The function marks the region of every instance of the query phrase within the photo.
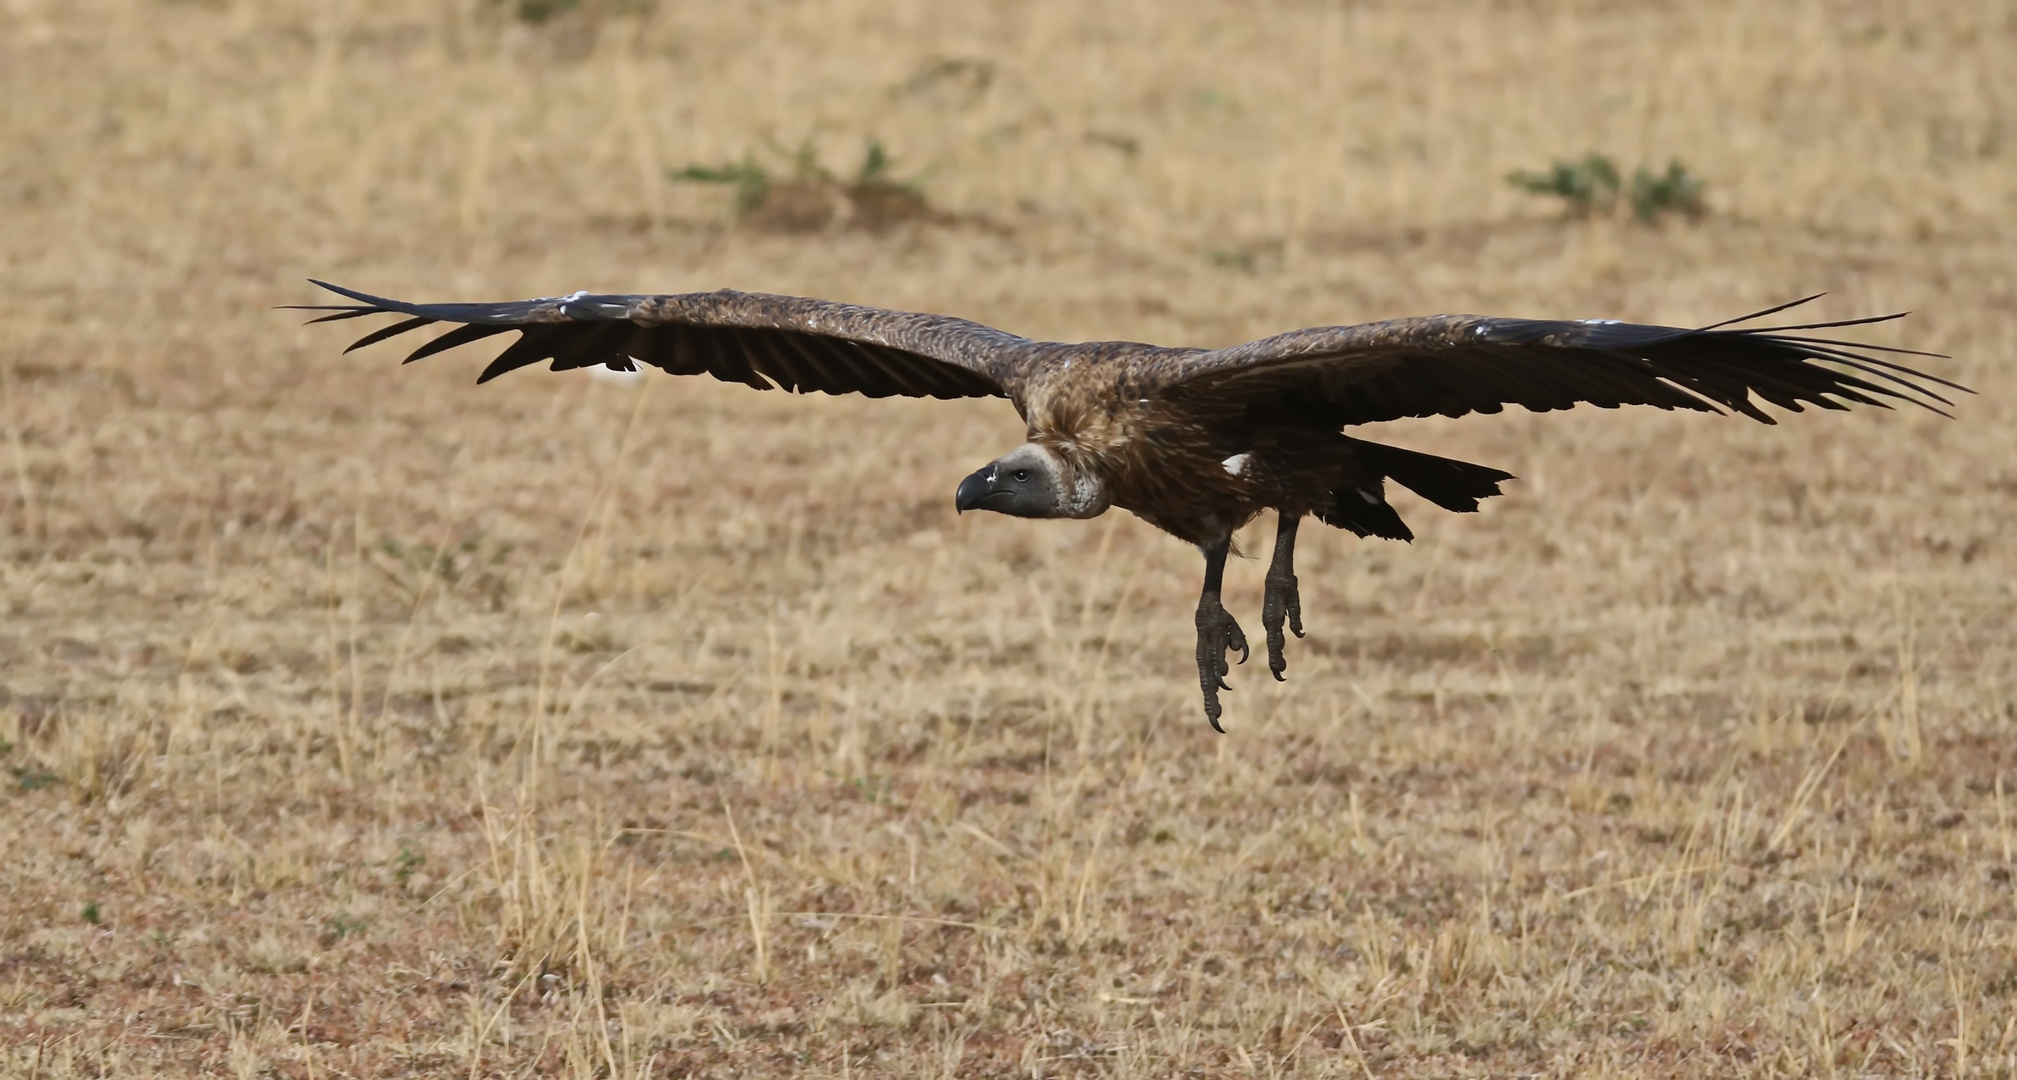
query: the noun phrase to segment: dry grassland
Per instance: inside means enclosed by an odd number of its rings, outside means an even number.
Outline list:
[[[2017,5],[1977,3],[888,3],[594,4],[533,27],[486,3],[12,0],[0,7],[0,767],[0,1076],[1484,1076],[2011,1076],[2017,1069],[2017,640],[2013,640],[2017,300]],[[1206,729],[1189,664],[1197,554],[1127,517],[1064,524],[953,516],[955,482],[1021,436],[1005,405],[799,398],[655,376],[636,386],[530,372],[475,390],[475,350],[405,369],[268,305],[315,301],[307,275],[421,300],[737,286],[958,313],[1034,335],[1220,344],[1291,327],[1448,310],[1702,322],[1817,290],[1821,317],[1916,309],[1869,339],[1954,353],[1928,365],[1980,389],[1957,413],[1798,416],[1782,427],[1635,411],[1390,425],[1383,438],[1512,469],[1523,479],[1476,517],[1407,504],[1412,547],[1306,529],[1301,569],[1309,629],[1280,688],[1255,663],[1236,672],[1225,738]],[[879,139],[940,212],[932,221],[785,235],[733,222],[728,191],[664,176],[808,140],[839,171]],[[1703,222],[1570,221],[1502,177],[1593,149],[1657,167],[1676,156],[1711,183]],[[1232,570],[1234,611],[1256,627],[1261,566]]]

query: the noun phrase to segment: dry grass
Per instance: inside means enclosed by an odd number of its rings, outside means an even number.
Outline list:
[[[2010,1076],[2017,1068],[2013,638],[2017,189],[2017,11],[2008,3],[867,4],[859,1],[590,7],[526,28],[490,3],[12,0],[0,12],[0,546],[4,893],[0,893],[0,1075],[1625,1075]],[[1038,335],[1221,343],[1293,326],[1445,310],[1702,321],[1823,288],[1822,316],[1919,309],[1873,337],[1955,353],[1934,366],[1982,389],[1953,422],[1904,413],[1807,416],[1781,427],[1634,412],[1394,425],[1393,440],[1510,468],[1524,480],[1475,518],[1412,505],[1413,547],[1307,532],[1301,566],[1310,629],[1283,688],[1240,669],[1223,739],[1204,727],[1187,670],[1196,555],[1129,518],[1057,525],[952,516],[956,478],[1020,436],[1002,405],[800,399],[655,377],[636,387],[532,373],[473,391],[474,355],[401,370],[267,305],[310,300],[308,274],[417,299],[740,286],[956,312]],[[841,162],[875,139],[925,177],[938,222],[784,237],[732,225],[729,191],[667,182],[666,170],[811,139]],[[1702,223],[1568,222],[1500,178],[1594,149],[1628,162],[1679,159],[1711,182]],[[1233,569],[1238,614],[1257,622],[1259,566]]]

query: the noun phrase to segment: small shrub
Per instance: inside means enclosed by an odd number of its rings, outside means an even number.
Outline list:
[[[1592,153],[1575,162],[1557,160],[1547,172],[1516,171],[1507,177],[1507,183],[1530,193],[1559,197],[1566,202],[1572,215],[1591,216],[1600,211],[1608,212],[1616,202],[1620,188],[1620,176],[1614,163],[1605,155]]]
[[[1209,247],[1202,252],[1207,262],[1221,269],[1238,272],[1252,272],[1263,269],[1279,269],[1283,261],[1285,250],[1280,240],[1258,240],[1252,242],[1226,247]]]
[[[1558,160],[1544,172],[1516,171],[1505,177],[1509,184],[1523,191],[1563,199],[1571,216],[1588,217],[1613,214],[1622,203],[1640,223],[1653,224],[1663,213],[1678,212],[1693,220],[1705,213],[1702,195],[1705,184],[1677,160],[1671,161],[1664,173],[1655,173],[1643,165],[1636,169],[1628,186],[1614,161],[1609,156],[1593,152],[1576,161]]]
[[[543,23],[562,13],[578,6],[578,0],[518,0],[508,5],[515,17],[522,21],[534,24]],[[492,0],[501,5],[505,5],[506,0]]]
[[[730,185],[734,188],[736,213],[740,217],[749,215],[764,203],[771,187],[771,175],[748,154],[742,161],[718,166],[691,165],[670,174],[673,180]]]
[[[625,15],[650,13],[655,6],[655,0],[490,0],[491,6],[505,10],[513,17],[522,22],[534,25],[544,24],[571,12],[580,11],[588,15],[613,14]]]
[[[742,160],[718,166],[692,165],[668,172],[670,180],[728,185],[733,188],[735,216],[743,223],[769,231],[796,233],[816,231],[839,222],[876,232],[907,221],[928,220],[933,216],[918,177],[902,178],[895,173],[891,156],[879,141],[869,141],[861,164],[850,177],[842,178],[822,164],[810,140],[791,153],[788,172],[780,175],[757,160],[754,154],[745,154]]]
[[[1628,197],[1635,217],[1642,222],[1651,223],[1663,212],[1671,211],[1678,212],[1691,219],[1699,218],[1706,210],[1702,201],[1704,182],[1690,173],[1679,160],[1672,160],[1663,174],[1655,174],[1642,166],[1635,172]]]
[[[877,229],[905,221],[929,217],[929,211],[919,177],[900,178],[894,173],[892,160],[880,142],[871,141],[866,148],[864,159],[855,176],[844,188],[856,214],[867,228]]]
[[[1208,248],[1205,253],[1206,260],[1216,267],[1240,271],[1250,271],[1254,269],[1256,260],[1253,251],[1242,248],[1227,249],[1223,248]]]

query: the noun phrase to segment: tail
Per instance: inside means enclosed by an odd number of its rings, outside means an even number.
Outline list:
[[[1351,440],[1365,465],[1364,475],[1380,479],[1338,493],[1336,505],[1320,519],[1363,536],[1371,535],[1389,539],[1412,540],[1414,535],[1385,500],[1384,479],[1391,479],[1441,507],[1454,512],[1476,512],[1481,499],[1503,494],[1498,484],[1515,477],[1498,469],[1355,439]]]
[[[1516,478],[1502,470],[1389,446],[1353,440],[1370,469],[1390,478],[1439,506],[1454,512],[1477,512],[1480,499],[1501,495],[1499,483]]]

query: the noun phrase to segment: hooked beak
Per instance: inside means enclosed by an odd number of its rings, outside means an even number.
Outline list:
[[[963,513],[968,510],[979,508],[986,499],[995,493],[992,474],[995,467],[991,466],[974,473],[963,479],[956,490],[955,503],[957,513]]]

